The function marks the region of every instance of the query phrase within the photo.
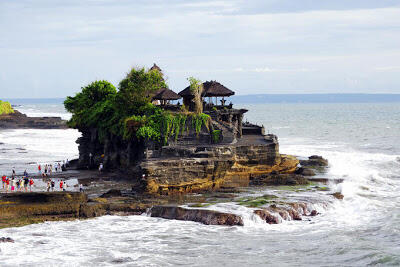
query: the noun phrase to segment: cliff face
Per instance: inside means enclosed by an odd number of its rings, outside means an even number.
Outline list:
[[[80,156],[79,163],[80,168],[96,167],[103,161],[105,169],[119,169],[130,173],[133,179],[137,179],[138,189],[153,194],[167,194],[184,193],[217,189],[223,185],[235,187],[249,185],[250,180],[271,173],[294,173],[299,162],[296,158],[280,154],[277,137],[273,135],[264,135],[263,128],[255,125],[241,123],[243,111],[233,110],[230,117],[230,110],[213,115],[209,128],[203,126],[197,134],[189,122],[186,131],[176,138],[172,137],[168,139],[169,146],[161,146],[149,141],[142,141],[135,139],[126,141],[119,137],[109,135],[102,143],[98,138],[96,129],[81,130],[83,136],[78,140]],[[218,138],[212,135],[213,131],[219,133]]]
[[[217,146],[197,147],[196,149],[180,147],[169,147],[162,150],[162,157],[144,160],[140,165],[145,176],[142,182],[148,193],[165,194],[186,193],[207,190],[217,189],[223,185],[232,187],[245,186],[249,185],[250,179],[273,172],[286,173],[294,172],[298,164],[298,160],[293,157],[279,154],[278,144],[275,138],[274,140],[262,145],[243,145]],[[183,153],[186,157],[180,157]],[[174,156],[172,150],[176,153]]]

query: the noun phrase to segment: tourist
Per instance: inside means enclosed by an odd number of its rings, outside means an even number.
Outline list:
[[[67,185],[65,181],[64,182],[62,187],[63,191],[67,191],[66,190]]]
[[[40,176],[42,174],[41,169],[41,165],[40,164],[38,166],[38,170]]]
[[[100,163],[98,168],[99,172],[102,172],[103,166],[103,165],[104,164]]]
[[[12,170],[12,177],[15,177],[16,175],[15,167],[13,167]]]
[[[2,177],[2,189],[4,189],[5,188],[6,180],[7,177],[4,175]]]
[[[81,184],[79,184],[79,191],[83,193],[84,192],[83,185]]]
[[[55,167],[55,171],[57,174],[58,170],[58,164],[56,162],[54,166]]]
[[[49,174],[51,177],[52,173],[52,166],[50,163],[49,168]]]
[[[15,188],[16,184],[15,180],[13,179],[15,178],[12,178],[11,183],[11,192],[13,192]]]
[[[60,187],[60,191],[64,190],[63,189],[63,182],[64,181],[60,180],[59,187]]]
[[[51,191],[50,190],[50,181],[47,181],[47,192]]]
[[[47,177],[48,168],[48,165],[46,163],[45,167],[45,171],[44,171]]]
[[[33,178],[30,178],[29,182],[30,192],[32,192],[32,186],[34,183]]]
[[[29,179],[26,175],[24,179],[24,186],[25,192],[28,192]]]
[[[20,180],[19,178],[16,182],[16,191],[19,192],[20,190]]]
[[[61,164],[59,162],[58,164],[58,168],[61,173],[62,171]]]
[[[10,182],[10,181],[8,177],[6,177],[6,193],[8,193]]]
[[[19,186],[20,190],[18,191],[23,192],[24,186],[24,179],[19,179],[20,187]]]
[[[54,180],[51,180],[51,191],[54,192],[55,184]]]
[[[28,176],[27,170],[25,169],[23,176]]]

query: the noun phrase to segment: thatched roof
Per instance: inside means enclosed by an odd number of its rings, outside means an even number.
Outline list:
[[[215,81],[207,81],[203,83],[203,89],[202,96],[205,97],[213,97],[215,96],[222,97],[234,95],[235,93],[221,84]],[[192,91],[191,93],[190,85],[183,90],[178,94],[183,97],[186,96],[193,96]]]
[[[152,99],[155,100],[176,100],[181,98],[181,96],[177,94],[173,91],[167,88],[163,88],[159,90],[158,90],[155,95]]]
[[[150,70],[156,70],[160,72],[162,72],[161,68],[159,67],[154,63],[152,67],[151,66]]]
[[[221,97],[226,96],[230,96],[235,94],[235,93],[221,84],[215,81],[207,81],[203,83],[204,91],[203,90],[204,94],[203,96],[208,97],[219,96]]]

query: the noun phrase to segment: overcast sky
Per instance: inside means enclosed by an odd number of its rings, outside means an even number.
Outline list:
[[[170,88],[178,92],[188,85],[186,78],[192,76],[205,80],[217,80],[238,94],[281,93],[400,93],[400,0],[249,0],[209,1],[167,0],[0,0],[0,98],[49,97],[63,97],[73,94],[92,81],[104,78],[116,85],[133,66],[150,66],[155,62],[164,70]]]

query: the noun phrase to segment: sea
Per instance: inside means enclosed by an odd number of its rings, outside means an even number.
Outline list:
[[[276,134],[279,139],[281,153],[305,157],[316,154],[328,159],[330,165],[325,176],[334,179],[344,179],[343,183],[329,185],[330,191],[341,192],[344,196],[344,200],[337,200],[324,191],[309,193],[286,193],[292,197],[309,198],[320,215],[301,221],[284,221],[280,224],[268,225],[253,214],[251,209],[233,202],[219,203],[206,208],[241,214],[244,221],[244,227],[210,226],[198,223],[154,218],[147,215],[137,216],[105,216],[87,220],[78,220],[66,222],[49,222],[14,228],[0,229],[0,236],[11,237],[16,243],[0,243],[0,266],[232,266],[400,266],[400,103],[259,103],[236,105],[249,110],[244,119],[265,126],[266,132]],[[0,173],[9,174],[13,167],[21,174],[26,168],[29,173],[36,172],[38,163],[58,162],[78,157],[76,139],[81,135],[76,129],[62,130],[0,130]],[[66,119],[71,118],[61,104],[25,103],[16,108],[30,116],[60,116]],[[260,195],[272,192],[270,187],[259,187],[251,193]]]

